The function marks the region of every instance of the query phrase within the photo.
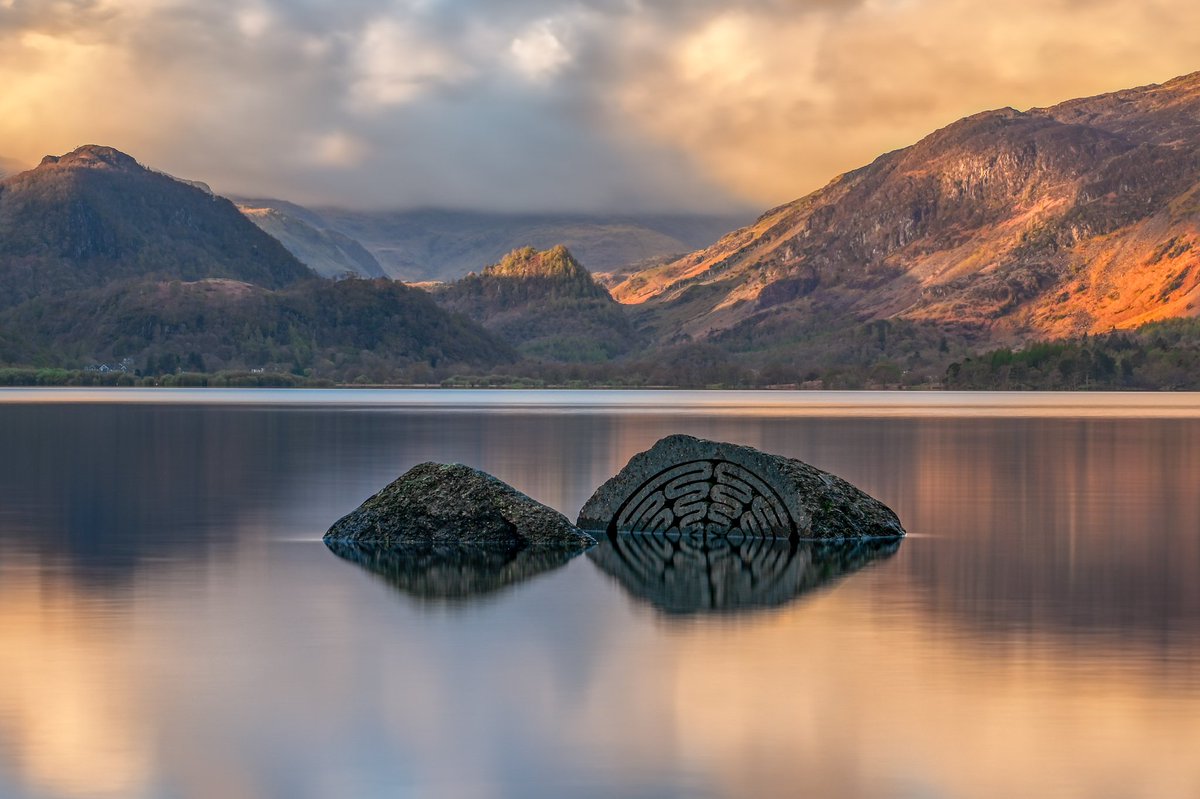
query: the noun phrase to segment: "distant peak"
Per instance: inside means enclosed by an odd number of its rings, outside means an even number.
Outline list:
[[[1159,90],[1180,90],[1193,89],[1200,86],[1200,71],[1197,71],[1175,77],[1160,84],[1151,84],[1137,88],[1124,90],[1125,93],[1132,92],[1139,92]],[[1116,92],[1119,94],[1123,92]]]
[[[56,164],[62,166],[68,166],[88,168],[102,168],[137,169],[141,168],[137,161],[132,157],[112,147],[96,145],[84,145],[69,153],[62,156],[47,155],[41,162],[42,166]]]
[[[987,110],[965,117],[962,121],[975,121],[991,119],[1009,119],[1018,118],[1025,115],[1017,109],[1010,106]]]
[[[519,248],[507,254],[500,262],[486,268],[483,274],[497,277],[563,277],[576,278],[590,275],[565,246],[558,245],[546,250],[539,251],[532,247]]]
[[[974,129],[983,126],[990,126],[996,123],[1002,124],[1009,121],[1029,119],[1030,115],[1011,107],[1000,108],[988,110],[964,117],[943,128],[946,132],[968,128]]]

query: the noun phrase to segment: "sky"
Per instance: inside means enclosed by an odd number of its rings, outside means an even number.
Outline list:
[[[1187,0],[574,0],[0,0],[0,157],[29,165],[82,144],[114,145],[148,165],[231,194],[279,197],[309,204],[372,208],[439,207],[526,211],[722,211],[762,209],[800,197],[835,177],[970,113],[1008,105],[1022,109],[1167,79],[1200,69],[1200,3]]]

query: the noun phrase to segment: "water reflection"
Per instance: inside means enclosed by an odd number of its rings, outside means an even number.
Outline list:
[[[698,614],[735,613],[782,606],[872,563],[892,556],[899,548],[901,539],[872,539],[832,542],[801,541],[754,537],[738,538],[670,535],[638,534],[610,534],[588,553],[588,558],[633,596],[668,614]]]
[[[410,409],[0,406],[0,795],[5,799],[60,799],[62,797],[951,796],[965,799],[1051,794],[1066,797],[1200,797],[1200,420],[1176,419],[774,418],[735,414],[502,413]],[[394,596],[383,581],[341,562],[318,540],[329,524],[407,468],[423,460],[461,461],[484,469],[572,517],[593,490],[633,455],[673,431],[746,444],[802,459],[845,477],[894,508],[917,534],[836,589],[793,594],[768,612],[709,616],[704,609],[741,597],[735,579],[689,605],[687,623],[664,623],[663,571],[644,571],[635,585],[601,569],[604,549],[463,602],[437,598],[433,603]],[[460,590],[446,585],[461,566],[386,564],[408,598]],[[817,583],[846,566],[834,558],[827,575],[816,556],[791,555]],[[673,587],[688,586],[685,564],[676,567]],[[488,581],[468,575],[464,593]]]
[[[536,548],[521,546],[478,546],[453,544],[382,546],[327,540],[326,545],[336,555],[378,576],[398,591],[423,600],[464,601],[487,596],[563,566],[580,552],[574,549]]]

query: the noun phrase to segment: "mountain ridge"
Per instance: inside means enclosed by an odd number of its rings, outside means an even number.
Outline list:
[[[376,258],[356,240],[337,231],[324,227],[318,219],[310,220],[300,215],[293,215],[276,208],[256,206],[238,202],[238,209],[258,227],[277,239],[299,260],[322,277],[335,279],[347,277],[378,278],[387,276]]]
[[[62,156],[46,156],[36,168],[0,179],[0,307],[44,294],[102,285],[120,279],[155,277],[188,280],[215,277],[243,280],[274,288],[309,279],[314,275],[278,242],[245,219],[229,201],[159,172],[145,168],[132,157],[110,147],[86,145]]]
[[[447,281],[460,278],[486,264],[496,263],[512,250],[527,246],[544,249],[563,243],[590,272],[605,272],[645,260],[689,252],[712,243],[731,228],[744,223],[751,215],[637,214],[510,213],[430,208],[388,211],[358,211],[339,208],[315,207],[302,209],[312,218],[320,219],[319,226],[335,230],[360,242],[377,259],[389,277],[410,282]],[[259,204],[296,209],[294,204],[261,200]]]
[[[467,373],[468,380],[519,379],[635,385],[1015,386],[1022,387],[1188,387],[1200,331],[1200,72],[1174,80],[1023,111],[1007,107],[973,114],[832,180],[819,190],[769,210],[705,248],[597,277],[569,246],[509,248],[480,271],[424,292],[385,280],[322,280],[247,217],[257,213],[271,224],[293,222],[291,250],[305,252],[332,278],[382,263],[351,242],[354,225],[400,242],[465,257],[532,230],[500,216],[432,213],[328,216],[277,200],[240,211],[205,187],[150,170],[118,150],[93,146],[45,159],[34,169],[0,180],[0,359],[58,366],[129,357],[147,372],[197,363],[220,369],[276,369],[343,380],[435,382]]]
[[[626,278],[613,287],[613,296],[633,308],[658,341],[716,340],[782,315],[804,318],[840,316],[853,321],[900,318],[962,329],[981,339],[1013,342],[1024,337],[1078,335],[1198,312],[1200,269],[1193,268],[1192,246],[1200,237],[1196,206],[1200,188],[1200,72],[1167,82],[1022,112],[1008,107],[972,115],[939,129],[912,146],[888,153],[799,199],[767,211],[751,225],[728,234],[711,247]]]
[[[113,147],[86,145],[62,156],[48,156],[34,169],[0,180],[0,360],[9,365],[77,369],[116,364],[149,377],[179,370],[286,371],[307,378],[379,382],[428,379],[438,371],[460,368],[488,369],[515,361],[516,351],[472,321],[441,309],[425,292],[388,280],[324,280],[295,258],[284,246],[203,184],[181,180],[147,167]]]

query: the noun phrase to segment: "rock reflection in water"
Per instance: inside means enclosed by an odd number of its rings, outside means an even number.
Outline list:
[[[890,557],[899,549],[901,539],[863,539],[827,542],[748,537],[744,538],[669,536],[649,534],[609,534],[587,556],[603,571],[617,580],[630,594],[666,613],[679,615],[742,612],[781,606],[878,560]]]
[[[327,547],[338,557],[350,561],[375,574],[399,591],[424,600],[463,601],[484,597],[561,567],[579,552],[571,549],[459,545],[455,544],[380,546],[326,540]]]

